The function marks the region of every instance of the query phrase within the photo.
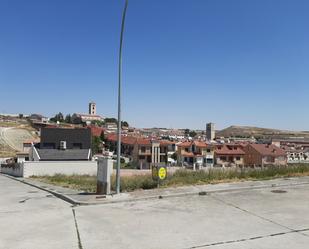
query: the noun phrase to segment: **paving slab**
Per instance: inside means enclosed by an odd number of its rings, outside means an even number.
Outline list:
[[[227,193],[219,193],[213,194],[213,196],[236,207],[239,207],[249,212],[273,221],[291,229],[305,229],[309,228],[309,185],[302,185],[304,186],[284,187],[277,187],[270,189],[265,189],[246,191],[242,191],[234,192],[232,196]],[[255,206],[251,204],[255,202]]]
[[[45,248],[47,249],[78,248],[78,242],[72,210],[69,204],[45,192],[0,175],[0,249],[38,249]]]
[[[290,231],[287,229],[252,215],[230,206],[223,204],[209,196],[191,196],[189,197],[180,197],[169,199],[153,200],[143,201],[132,203],[125,203],[109,204],[101,206],[83,206],[76,208],[76,215],[83,245],[83,248],[102,248],[103,240],[105,248],[123,248],[130,249],[147,248],[151,249],[158,248],[172,249],[187,248],[191,248],[202,245],[215,243],[219,241],[234,240],[259,236],[265,236],[275,233],[284,233]]]
[[[269,236],[265,238],[257,239],[252,239],[238,242],[226,243],[220,245],[208,246],[203,246],[198,249],[303,249],[308,248],[309,242],[309,238],[297,233],[291,233],[277,236]]]

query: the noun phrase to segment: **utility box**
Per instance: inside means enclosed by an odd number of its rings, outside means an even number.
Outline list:
[[[113,170],[113,163],[112,159],[103,157],[98,157],[97,174],[97,194],[107,195],[111,193],[111,177]]]

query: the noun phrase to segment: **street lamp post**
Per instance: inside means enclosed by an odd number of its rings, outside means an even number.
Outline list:
[[[119,58],[118,79],[118,122],[117,133],[118,137],[117,142],[117,162],[116,183],[116,193],[119,194],[120,192],[120,166],[121,146],[121,128],[122,130],[121,121],[121,89],[122,69],[122,51],[123,35],[125,22],[126,12],[128,4],[128,0],[125,0],[125,5],[123,11],[121,29],[120,39]]]

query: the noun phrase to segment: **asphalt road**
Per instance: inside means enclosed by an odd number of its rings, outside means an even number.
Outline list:
[[[290,187],[229,192],[225,192],[202,196],[191,196],[157,199],[144,201],[88,206],[73,207],[65,202],[54,197],[45,192],[0,175],[0,248],[7,249],[65,248],[92,249],[106,248],[145,249],[159,248],[166,249],[206,248],[223,249],[275,249],[307,249],[309,244],[309,184]],[[281,190],[275,193],[270,190]]]

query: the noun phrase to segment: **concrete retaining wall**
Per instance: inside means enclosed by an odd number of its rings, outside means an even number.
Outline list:
[[[52,161],[44,162],[45,161],[32,162],[28,161],[23,163],[23,177],[37,176],[44,175],[53,175],[58,174],[73,175],[71,174],[83,175],[87,174],[88,175],[96,175],[97,173],[97,162],[95,161]]]

